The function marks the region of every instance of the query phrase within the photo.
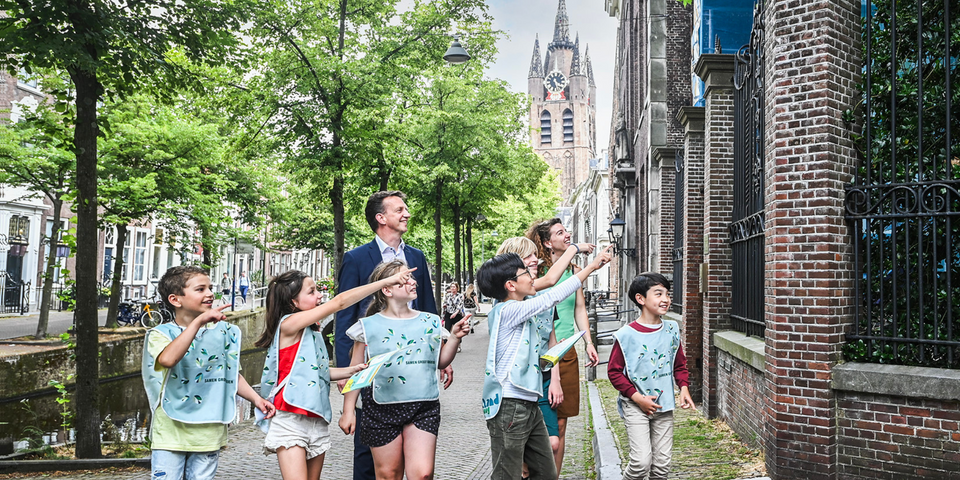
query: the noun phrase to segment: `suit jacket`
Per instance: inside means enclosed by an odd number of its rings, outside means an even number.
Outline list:
[[[346,252],[338,272],[338,292],[343,292],[361,285],[367,284],[370,275],[378,264],[382,263],[382,257],[375,239],[369,243]],[[433,295],[428,264],[423,252],[406,244],[403,252],[409,266],[418,268],[414,273],[417,284],[417,297],[412,305],[415,310],[436,314],[438,313],[435,299]],[[350,365],[350,349],[355,341],[346,336],[346,331],[364,315],[370,300],[370,296],[360,302],[338,312],[335,319],[335,345],[336,367],[342,367]]]

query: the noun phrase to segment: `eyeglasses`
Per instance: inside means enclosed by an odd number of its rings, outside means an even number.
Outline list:
[[[515,281],[517,280],[525,273],[530,276],[531,279],[536,280],[536,278],[533,272],[528,268],[529,269],[526,269],[524,273],[520,273],[508,279],[509,280]]]

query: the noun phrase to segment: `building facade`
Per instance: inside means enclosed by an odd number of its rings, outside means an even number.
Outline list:
[[[579,35],[571,41],[569,22],[565,0],[560,0],[556,17],[553,38],[547,45],[542,60],[539,38],[535,42],[528,77],[528,93],[531,97],[530,124],[532,128],[531,139],[533,149],[552,168],[560,172],[561,193],[566,206],[571,204],[571,192],[589,176],[589,161],[596,157],[596,88],[588,46],[581,53]]]

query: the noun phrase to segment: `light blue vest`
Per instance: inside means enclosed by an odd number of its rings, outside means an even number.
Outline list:
[[[378,313],[372,316],[360,319],[367,345],[368,358],[373,356],[398,350],[401,350],[383,366],[374,379],[373,384],[373,398],[379,404],[387,404],[435,400],[439,398],[438,364],[441,346],[442,332],[441,320],[437,315],[421,312],[419,316],[411,319],[400,319],[388,318]]]
[[[624,355],[626,375],[642,395],[661,397],[655,402],[662,406],[661,412],[671,411],[675,409],[674,387],[674,360],[680,344],[679,326],[675,321],[663,320],[663,326],[654,333],[641,333],[627,324],[614,333]]]
[[[541,335],[538,328],[537,316],[527,319],[522,325],[521,340],[518,345],[514,363],[505,379],[518,388],[538,396],[542,396],[542,378],[539,365]],[[502,401],[502,386],[496,372],[496,362],[497,342],[500,324],[500,313],[503,307],[512,301],[496,303],[488,315],[488,320],[490,332],[490,339],[485,369],[485,374],[482,398],[483,411],[485,419],[491,419],[497,415]]]
[[[240,342],[241,329],[221,320],[212,328],[201,327],[184,357],[169,369],[165,379],[162,371],[155,370],[156,358],[151,356],[148,349],[150,335],[162,334],[173,340],[185,330],[175,323],[162,324],[148,331],[144,339],[144,351],[141,368],[144,385],[152,412],[159,407],[172,419],[184,423],[194,424],[211,423],[230,423],[236,415],[236,397],[238,386]]]
[[[549,339],[554,327],[555,306],[535,315],[536,321],[536,327],[540,337],[540,352],[543,353],[549,349]],[[544,294],[550,290],[546,289],[542,291],[538,291],[535,297]]]
[[[293,364],[284,384],[284,379],[278,379],[279,369],[279,342],[282,323],[289,315],[283,317],[277,327],[274,339],[268,350],[261,379],[260,395],[272,403],[274,397],[282,387],[284,401],[288,404],[318,415],[328,422],[331,422],[332,414],[329,398],[330,388],[329,361],[322,333],[308,328],[303,329]],[[260,422],[261,428],[266,429],[268,419]]]

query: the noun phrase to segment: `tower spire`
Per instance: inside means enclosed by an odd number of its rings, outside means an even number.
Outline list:
[[[592,67],[592,63],[589,54],[589,45],[587,45],[585,51],[585,61],[584,61],[586,68],[586,74],[588,78],[588,83],[590,87],[596,86]]]
[[[543,78],[544,76],[543,64],[541,60],[539,42],[538,35],[536,36],[533,54],[532,56],[528,78]]]
[[[579,36],[577,32],[576,39],[574,45],[570,71],[570,76],[584,75],[579,49]]]
[[[567,13],[565,0],[559,0],[559,4],[555,22],[555,28],[553,40],[550,45],[556,44],[561,45],[570,43],[569,34],[569,19]]]

